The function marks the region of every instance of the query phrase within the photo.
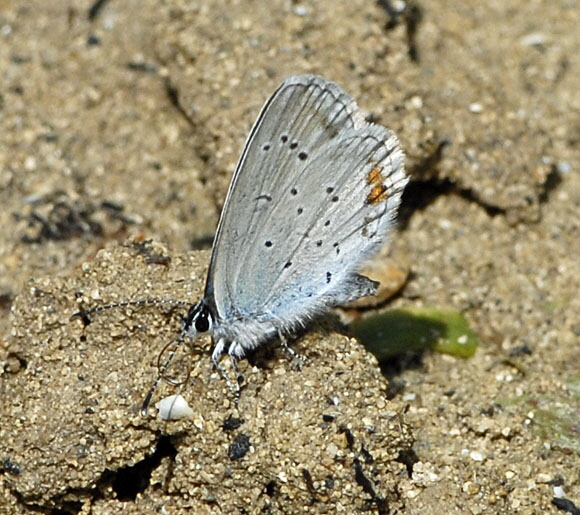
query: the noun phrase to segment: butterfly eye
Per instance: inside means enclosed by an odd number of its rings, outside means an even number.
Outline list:
[[[213,318],[211,312],[205,303],[202,301],[193,305],[192,305],[187,315],[183,321],[183,329],[186,336],[193,337],[200,333],[205,333],[211,329],[213,325]]]
[[[195,329],[200,333],[204,333],[208,331],[211,327],[212,323],[211,322],[211,317],[209,311],[204,307],[199,313],[198,317],[196,318],[194,323],[195,325]]]

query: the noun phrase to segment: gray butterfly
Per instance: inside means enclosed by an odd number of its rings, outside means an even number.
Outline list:
[[[377,283],[357,273],[360,266],[380,248],[393,224],[403,190],[408,180],[404,170],[404,155],[395,134],[381,126],[367,123],[355,102],[336,84],[317,76],[297,75],[286,79],[266,103],[249,135],[229,188],[217,230],[203,299],[189,309],[181,336],[194,337],[209,332],[214,342],[212,361],[223,377],[228,379],[220,365],[221,356],[228,353],[235,368],[238,360],[266,341],[293,333],[329,307],[339,305],[376,292]]]

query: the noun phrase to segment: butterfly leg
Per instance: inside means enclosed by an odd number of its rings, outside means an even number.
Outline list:
[[[287,355],[291,360],[295,361],[295,366],[294,364],[295,369],[300,370],[304,364],[308,363],[308,359],[298,353],[288,345],[286,338],[282,332],[278,330],[278,335],[280,342],[282,348]]]
[[[212,355],[212,361],[214,366],[221,376],[227,385],[230,390],[235,391],[235,390],[229,378],[220,363],[220,357],[226,353],[226,342],[224,339],[220,339],[216,344],[213,350]]]
[[[230,344],[226,350],[227,343],[225,339],[220,339],[215,346],[212,355],[212,361],[214,366],[221,376],[234,396],[235,403],[237,404],[240,396],[240,386],[243,381],[243,377],[240,373],[237,363],[237,357],[232,352],[232,348],[236,344]],[[231,363],[236,375],[237,384],[234,386],[230,379],[223,368],[220,363],[220,359],[222,355],[226,354],[227,352],[230,357]]]
[[[235,393],[236,395],[236,404],[239,399],[241,387],[244,381],[244,377],[240,372],[238,366],[238,359],[245,357],[245,351],[243,347],[238,343],[234,342],[229,346],[228,352],[232,365],[232,367],[236,373],[237,388]]]

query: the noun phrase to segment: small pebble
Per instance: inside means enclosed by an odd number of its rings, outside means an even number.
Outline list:
[[[478,451],[471,451],[469,455],[471,459],[478,462],[482,462],[484,459],[483,454]]]
[[[193,417],[194,413],[192,409],[189,406],[186,400],[180,395],[171,395],[159,401],[155,406],[159,412],[159,417],[163,420],[176,420]]]

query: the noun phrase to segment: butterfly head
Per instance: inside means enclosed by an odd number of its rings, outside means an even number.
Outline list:
[[[202,300],[191,306],[186,316],[183,321],[183,334],[188,337],[194,338],[200,334],[204,334],[212,330],[214,321],[213,316],[209,308],[205,302]]]

